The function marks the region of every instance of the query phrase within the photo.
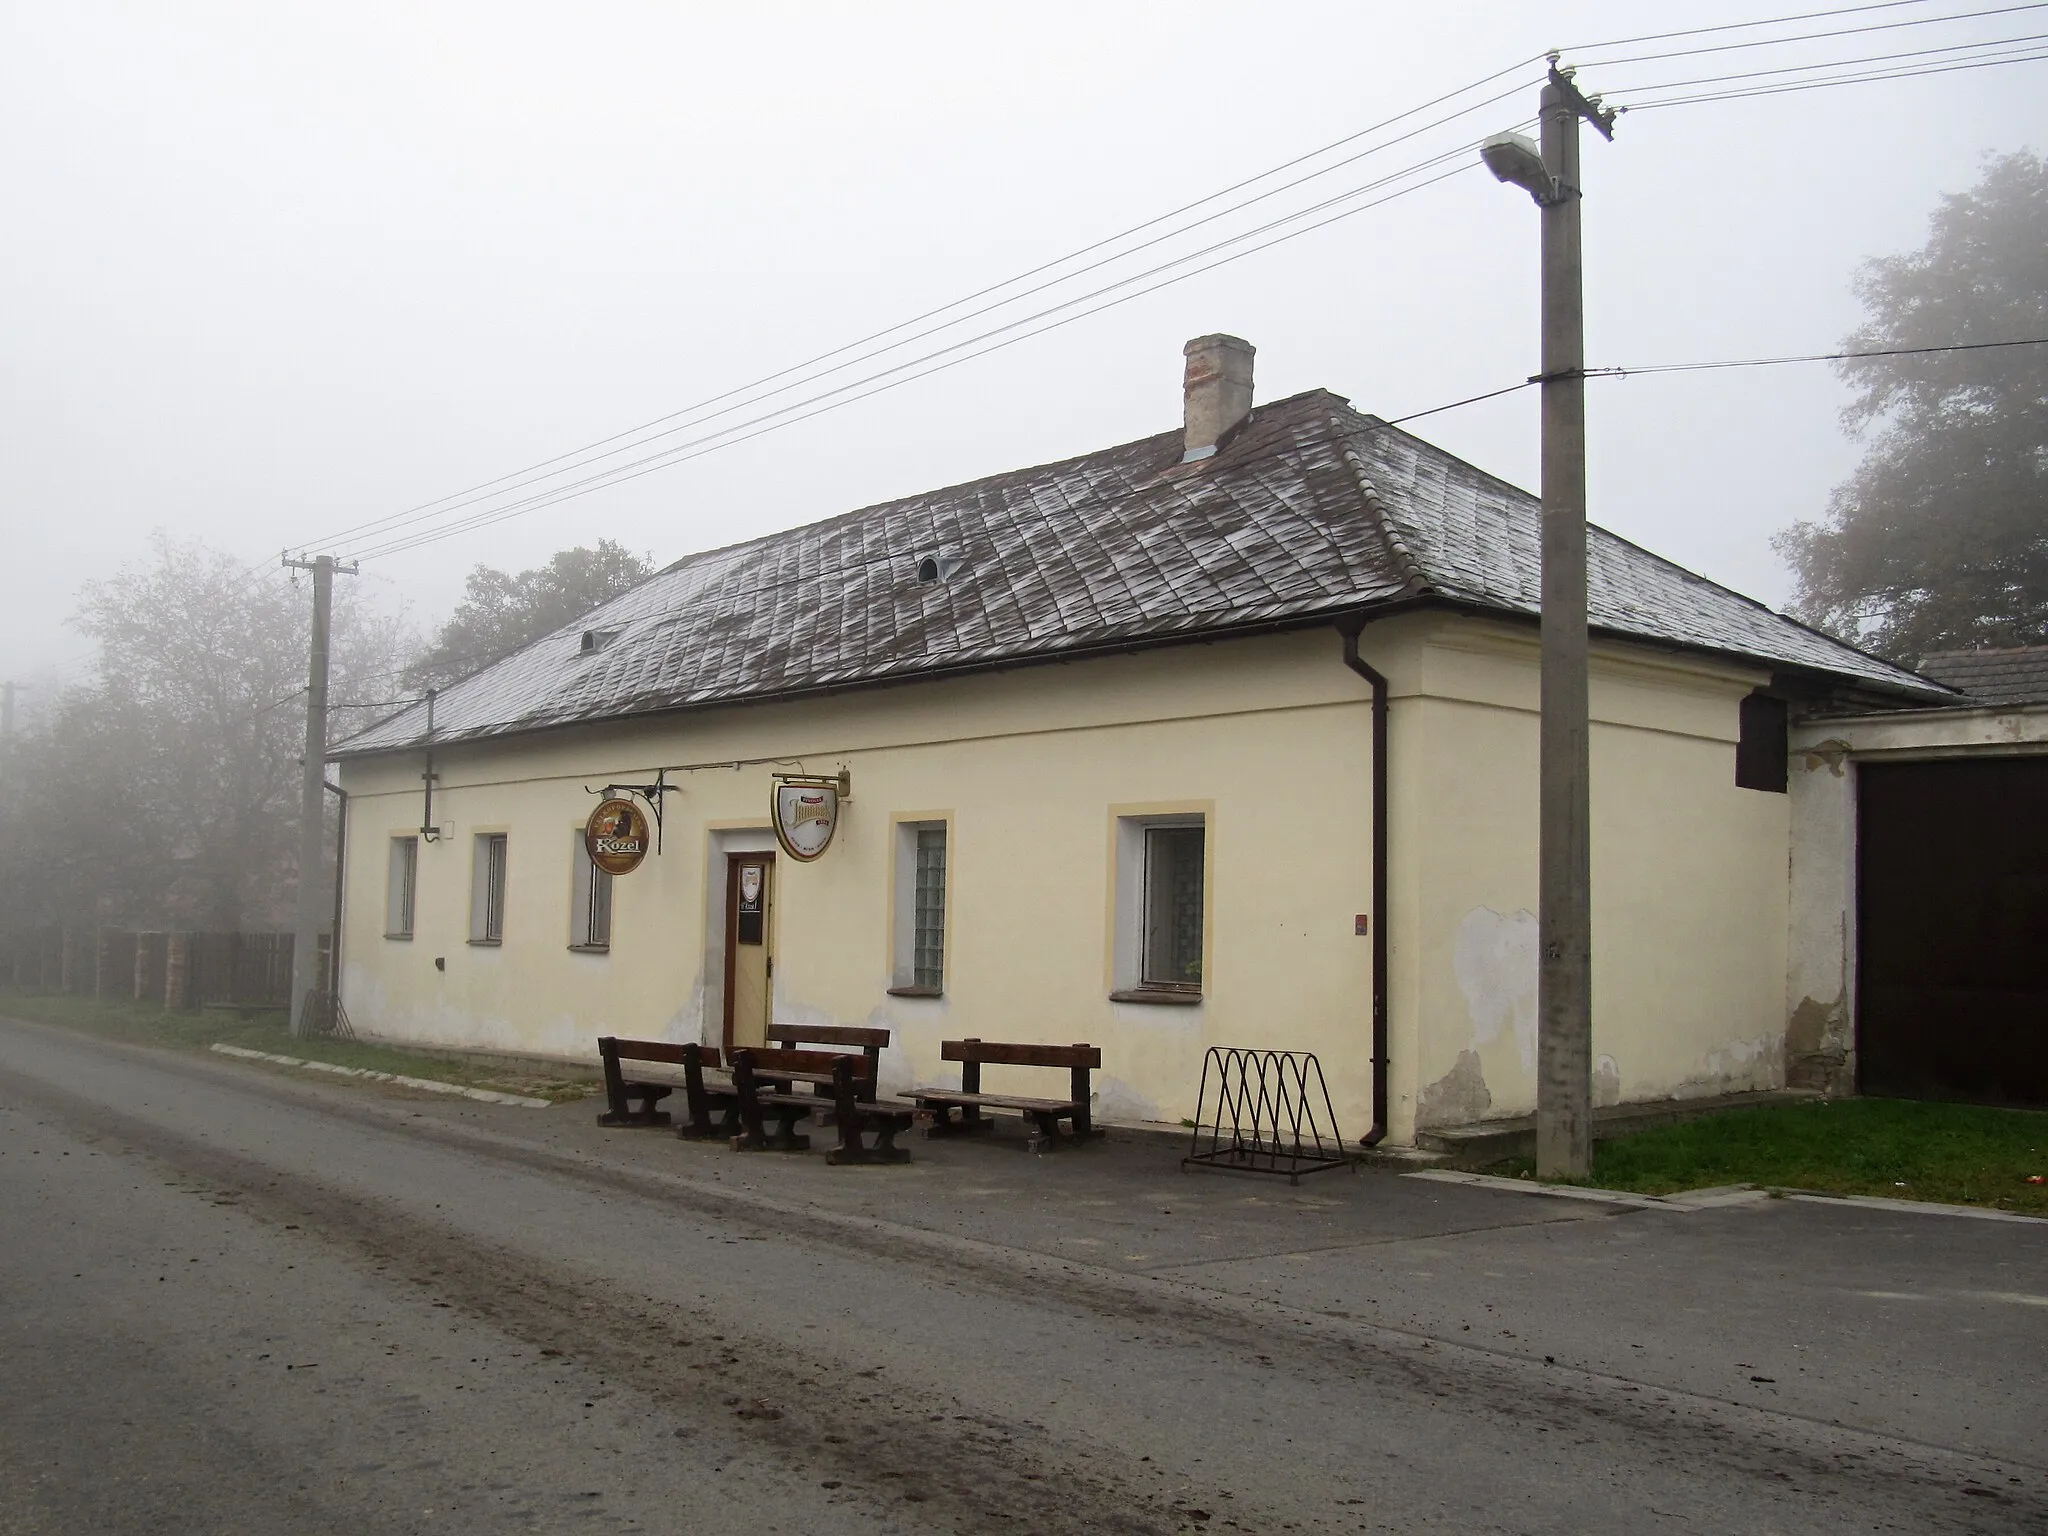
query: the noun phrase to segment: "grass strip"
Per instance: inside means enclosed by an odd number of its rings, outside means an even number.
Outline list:
[[[2030,1178],[2048,1179],[2048,1113],[1948,1103],[1852,1098],[1736,1109],[1597,1142],[1591,1177],[1570,1183],[1654,1195],[1738,1183],[1967,1205],[2048,1216],[2048,1183],[2031,1183]],[[1533,1176],[1533,1160],[1520,1157],[1488,1170],[1523,1177]]]
[[[167,1010],[138,1003],[16,988],[0,988],[0,1013],[153,1047],[200,1052],[217,1043],[368,1071],[435,1080],[560,1103],[588,1096],[596,1086],[595,1074],[578,1074],[573,1067],[553,1068],[543,1063],[524,1065],[396,1048],[372,1042],[322,1037],[292,1038],[284,1010],[246,1013],[233,1009]]]

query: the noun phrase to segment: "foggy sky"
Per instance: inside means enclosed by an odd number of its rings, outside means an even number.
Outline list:
[[[744,383],[1177,206],[1549,47],[1821,7],[1775,3],[1402,6],[1371,4],[683,5],[16,3],[0,17],[0,146],[8,203],[0,314],[1,676],[59,681],[88,651],[64,623],[78,581],[144,555],[152,528],[199,535],[251,559],[462,488]],[[604,536],[666,560],[878,500],[1091,450],[1178,425],[1182,341],[1218,329],[1254,342],[1260,400],[1323,386],[1388,417],[1512,383],[1537,369],[1536,214],[1527,199],[1475,172],[948,372],[624,486],[365,567],[369,596],[432,625],[479,560],[512,570]],[[1847,285],[1860,258],[1918,246],[1938,193],[1971,186],[1984,153],[2043,146],[2045,64],[1635,114],[1585,147],[1588,364],[1637,364],[1831,349],[1859,316]],[[1836,423],[1847,394],[1825,366],[1591,384],[1591,516],[1635,541],[1775,605],[1788,593],[1768,535],[1821,509],[1858,454]],[[1537,394],[1530,390],[1412,427],[1491,472],[1535,486]],[[1587,72],[1589,91],[1754,67],[1739,55]],[[1534,112],[1534,90],[1420,146],[1475,139]],[[1914,46],[1895,32],[1811,45],[1815,60]],[[1945,28],[1944,42],[2034,30],[2023,15]],[[1413,158],[1398,150],[1316,185],[1339,191]]]

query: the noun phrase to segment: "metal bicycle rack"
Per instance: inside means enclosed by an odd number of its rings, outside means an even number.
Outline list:
[[[1282,1175],[1295,1184],[1303,1174],[1354,1166],[1345,1152],[1319,1062],[1313,1053],[1211,1046],[1206,1053],[1191,1144],[1181,1167]],[[1213,1079],[1215,1096],[1213,1112],[1209,1111]]]

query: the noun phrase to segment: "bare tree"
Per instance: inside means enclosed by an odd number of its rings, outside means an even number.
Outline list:
[[[83,587],[75,622],[100,648],[95,678],[64,693],[13,747],[8,786],[0,795],[0,877],[11,893],[4,905],[13,921],[103,921],[232,929],[286,920],[295,876],[296,770],[302,747],[302,701],[310,619],[306,595],[274,576],[250,579],[240,561],[221,552],[159,534],[151,557]],[[358,593],[336,596],[333,687],[341,702],[383,699],[402,668],[410,642],[402,623],[366,613]],[[349,728],[345,712],[335,723],[337,737]]]
[[[546,565],[514,575],[480,564],[471,571],[464,600],[438,633],[430,649],[406,673],[412,688],[444,687],[568,623],[654,575],[652,564],[611,540],[600,540],[595,548],[579,547],[557,552]]]

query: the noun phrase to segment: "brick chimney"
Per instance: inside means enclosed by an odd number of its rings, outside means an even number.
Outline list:
[[[1182,462],[1193,462],[1213,455],[1222,441],[1250,414],[1253,398],[1253,346],[1240,338],[1214,333],[1188,341],[1184,347],[1185,364],[1184,387],[1185,451]]]

